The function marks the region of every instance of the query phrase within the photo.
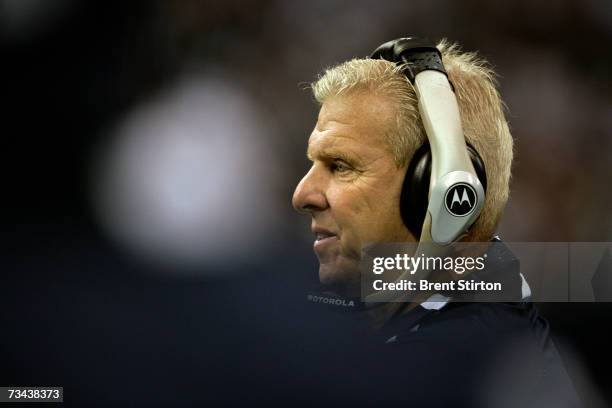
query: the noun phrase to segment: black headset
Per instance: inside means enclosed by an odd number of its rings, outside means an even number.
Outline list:
[[[402,220],[414,237],[419,241],[428,206],[432,163],[432,156],[429,142],[427,140],[414,154],[408,166],[401,191],[400,206]],[[436,70],[448,76],[442,62],[440,51],[428,39],[412,37],[393,40],[381,45],[371,54],[370,59],[383,59],[403,66],[405,74],[412,85],[417,74],[425,70]],[[467,151],[479,180],[486,193],[487,181],[484,162],[479,154],[471,145],[467,143]]]

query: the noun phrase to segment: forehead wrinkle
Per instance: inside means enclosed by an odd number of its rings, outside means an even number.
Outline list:
[[[316,132],[334,132],[336,137],[352,139],[356,141],[363,141],[370,140],[376,143],[381,142],[386,142],[386,134],[388,130],[388,115],[381,113],[379,108],[368,106],[364,107],[362,103],[353,103],[348,106],[339,106],[335,103],[333,108],[329,108],[326,114],[320,116],[315,126]],[[325,110],[325,104],[321,111]]]
[[[314,154],[331,153],[328,147],[336,148],[332,152],[357,151],[363,153],[367,156],[380,155],[392,151],[388,143],[388,122],[392,113],[389,104],[378,95],[359,93],[331,98],[324,102],[319,113],[317,122],[308,142],[307,156],[311,161]]]
[[[354,127],[354,125],[350,123],[336,119],[321,119],[320,117],[315,126],[315,129],[319,131],[328,131],[330,126],[330,125],[334,125],[334,124],[341,128],[346,127]]]
[[[353,137],[340,134],[329,134],[330,131],[325,131],[321,132],[317,132],[318,134],[313,143],[314,131],[309,141],[307,152],[307,157],[312,160],[314,156],[325,158],[335,157],[337,158],[349,160],[357,160],[361,159],[361,155],[354,149],[358,146],[359,141]],[[320,134],[328,134],[324,136]],[[348,139],[348,142],[343,141]]]
[[[318,121],[334,121],[345,124],[348,122],[362,121],[364,117],[368,117],[368,122],[382,125],[395,117],[397,113],[397,107],[393,99],[384,93],[376,92],[368,92],[367,90],[359,89],[346,94],[338,95],[330,97],[322,104],[318,117]]]
[[[307,152],[307,156],[309,160],[319,159],[324,161],[332,159],[340,159],[352,164],[361,165],[373,162],[387,153],[387,149],[384,142],[371,144],[363,141],[361,139],[351,135],[347,135],[330,130],[321,132],[314,131],[309,141]],[[371,140],[366,135],[365,140]]]

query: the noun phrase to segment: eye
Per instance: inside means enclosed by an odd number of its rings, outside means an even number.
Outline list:
[[[350,166],[344,162],[340,160],[334,160],[330,165],[330,170],[335,173],[343,173],[347,172],[351,170]]]

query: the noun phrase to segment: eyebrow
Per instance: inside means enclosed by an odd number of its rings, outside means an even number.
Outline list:
[[[334,148],[323,148],[316,154],[317,158],[324,160],[339,159],[348,163],[359,163],[359,159],[358,156],[350,152],[345,151]],[[314,157],[308,148],[306,155],[309,160],[314,161]]]

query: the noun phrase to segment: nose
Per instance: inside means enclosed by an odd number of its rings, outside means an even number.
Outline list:
[[[298,184],[293,194],[292,203],[293,207],[299,212],[307,214],[325,210],[328,206],[327,199],[325,193],[325,182],[324,177],[320,174],[315,165],[314,165]]]

